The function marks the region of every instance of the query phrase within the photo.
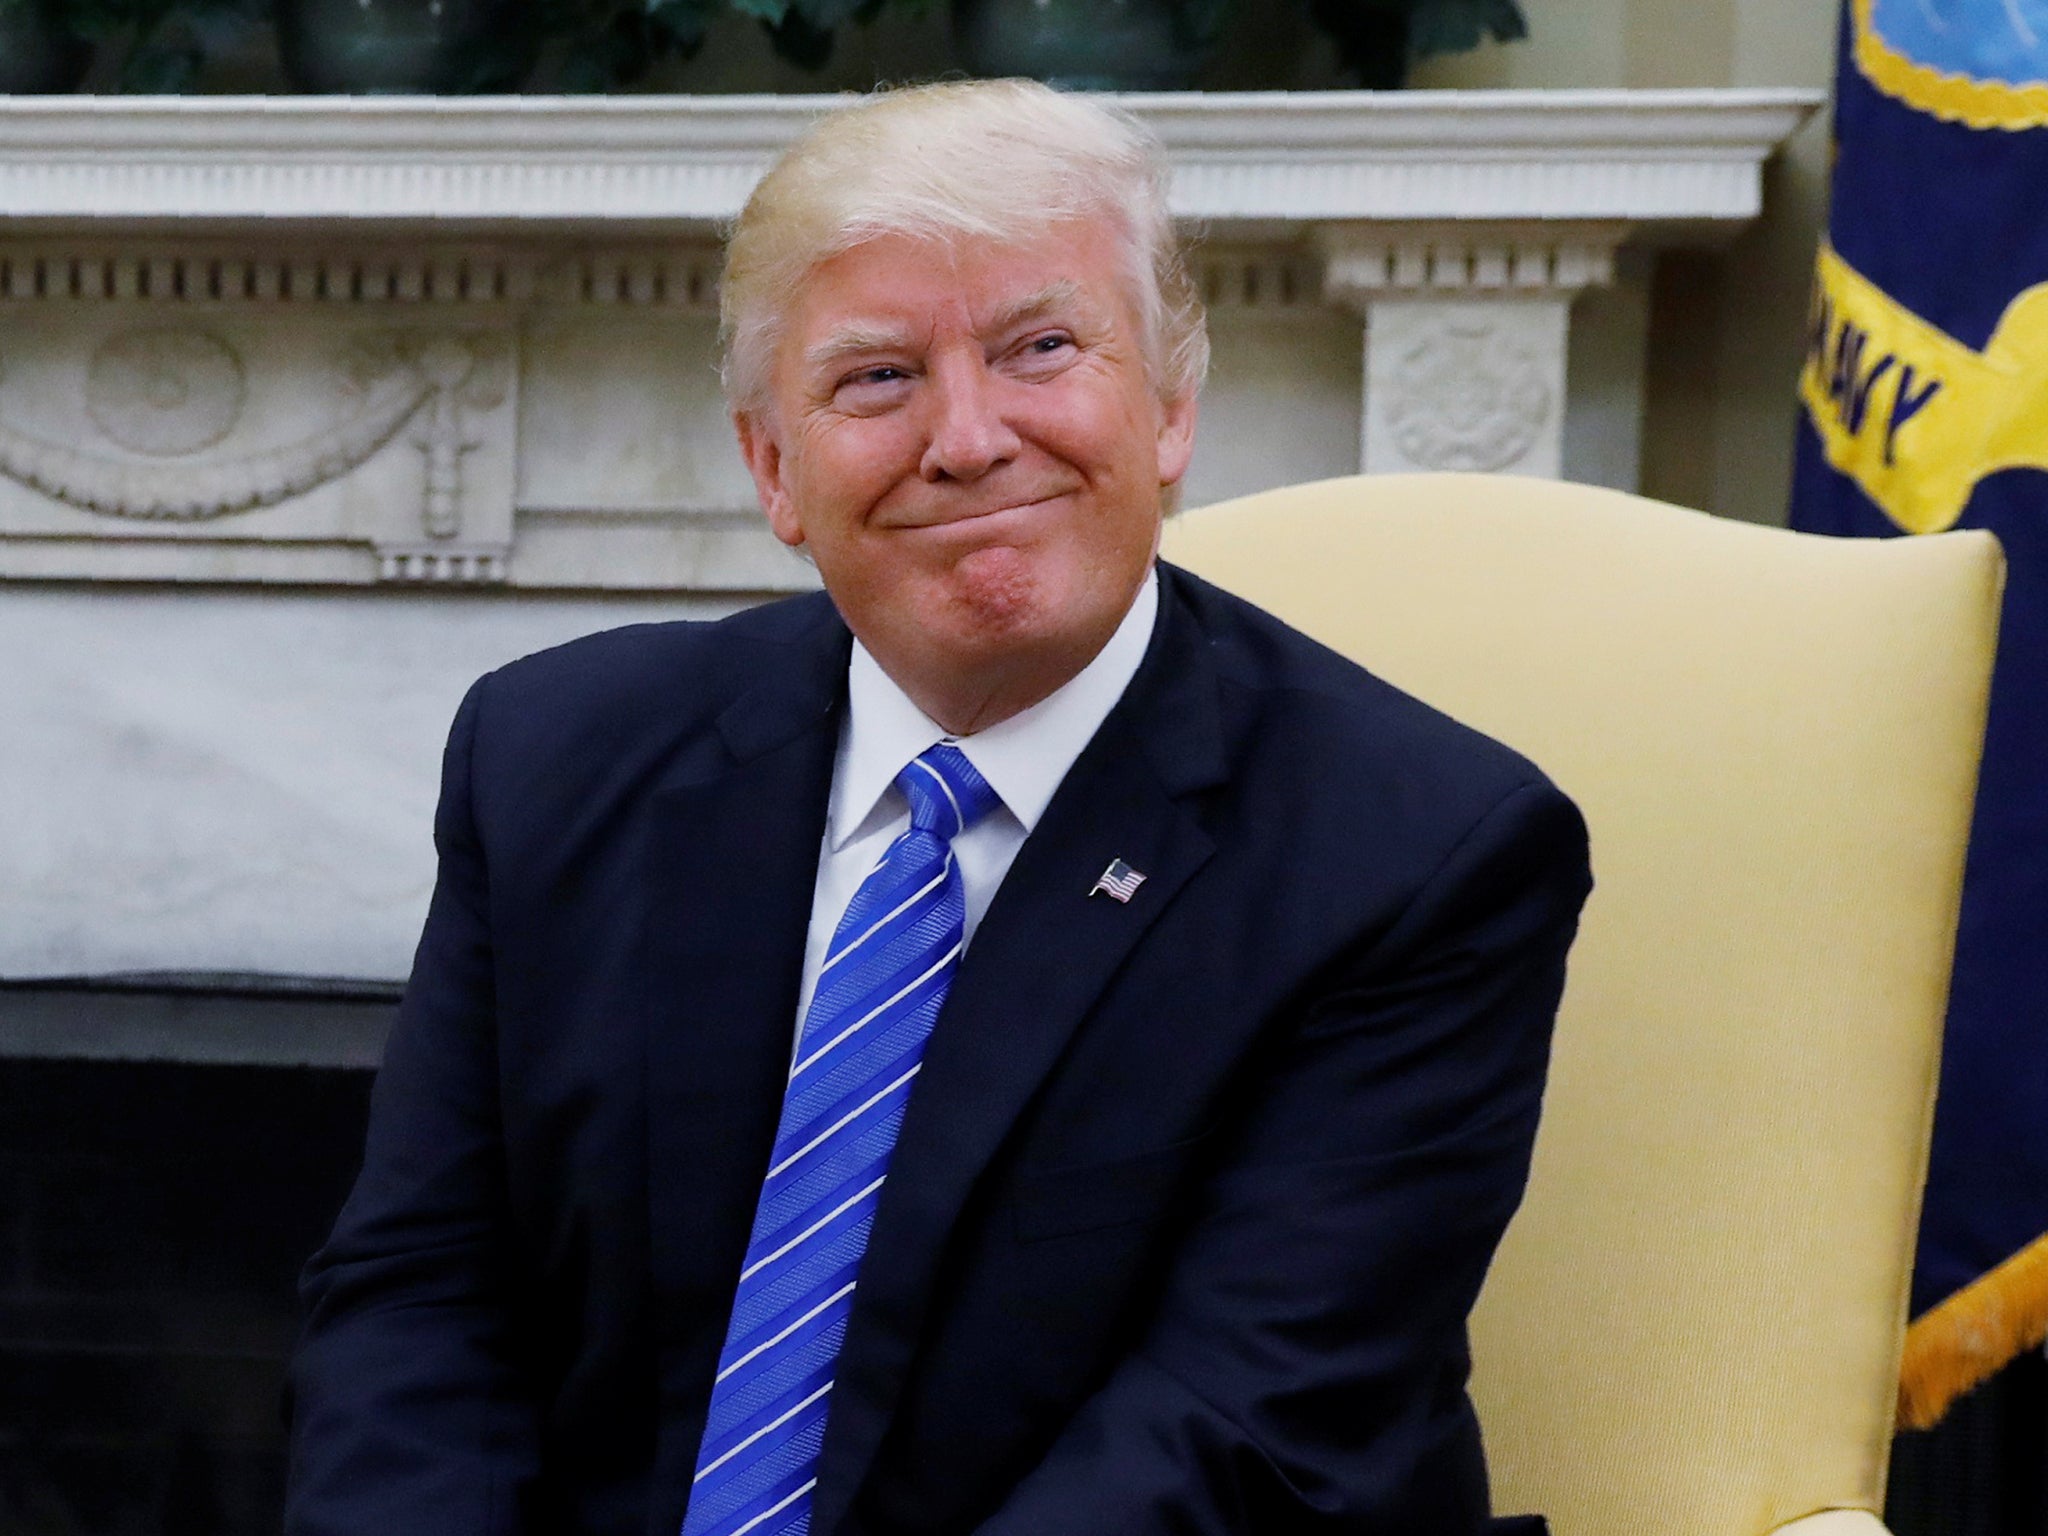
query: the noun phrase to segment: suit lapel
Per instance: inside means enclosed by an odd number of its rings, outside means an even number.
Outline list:
[[[648,850],[651,899],[644,939],[651,1262],[661,1370],[663,1440],[658,1478],[677,1497],[688,1486],[713,1371],[780,1110],[844,690],[848,636],[822,607],[810,633],[773,660],[773,672],[718,716],[718,740],[703,743],[655,797]]]
[[[1216,677],[1170,584],[1162,592],[1161,620],[1133,685],[1072,768],[1005,878],[964,960],[926,1051],[915,1096],[903,1124],[862,1267],[856,1305],[838,1363],[811,1529],[828,1536],[847,1511],[879,1445],[900,1395],[928,1306],[942,1250],[974,1184],[1124,959],[1213,848],[1187,799],[1226,776]],[[1127,905],[1088,892],[1111,861],[1120,858],[1147,877]]]

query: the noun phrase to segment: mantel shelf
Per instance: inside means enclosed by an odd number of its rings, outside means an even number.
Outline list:
[[[452,230],[700,229],[733,216],[771,156],[838,96],[701,96],[445,98],[119,97],[0,98],[0,216],[77,229],[308,221],[357,227],[427,223]],[[1323,225],[1349,222],[1604,221],[1628,224],[1738,225],[1759,211],[1762,165],[1823,99],[1805,90],[1139,94],[1116,98],[1155,126],[1171,152],[1176,212],[1213,225]]]

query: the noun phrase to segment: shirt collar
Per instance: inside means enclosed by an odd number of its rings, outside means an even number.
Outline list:
[[[1155,622],[1159,602],[1156,570],[1149,571],[1123,620],[1106,644],[1082,671],[1041,702],[998,724],[955,741],[1028,834],[1034,828],[1065,775],[1125,691],[1143,659]],[[863,829],[889,796],[891,815],[897,809],[892,782],[907,763],[949,735],[917,707],[856,638],[848,670],[849,711],[832,785],[828,838],[835,852]]]

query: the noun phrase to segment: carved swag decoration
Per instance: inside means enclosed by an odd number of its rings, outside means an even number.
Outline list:
[[[205,455],[232,432],[247,401],[243,360],[229,343],[201,327],[147,326],[120,332],[98,347],[87,370],[85,413],[106,440],[138,457],[124,457],[53,442],[0,421],[0,474],[87,513],[130,520],[195,522],[275,505],[350,473],[410,426],[408,441],[424,455],[421,529],[432,539],[453,538],[461,529],[463,455],[482,444],[468,417],[503,403],[512,373],[508,338],[482,330],[381,330],[364,332],[347,341],[340,356],[341,414],[332,425],[283,445],[242,455]]]

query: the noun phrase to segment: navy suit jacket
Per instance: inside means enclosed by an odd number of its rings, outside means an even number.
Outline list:
[[[884,1189],[841,1358],[814,1503],[814,1536],[1188,1536],[1478,1532],[1488,1515],[1480,1436],[1466,1396],[1465,1318],[1524,1183],[1566,951],[1589,880],[1578,814],[1531,765],[1188,574],[1162,568],[1162,610],[1142,667],[1027,839],[967,953],[933,1035]],[[289,1524],[293,1536],[673,1536],[680,1526],[722,1336],[780,1106],[851,641],[826,597],[814,595],[711,623],[646,626],[599,635],[508,665],[473,688],[452,730],[436,827],[441,870],[413,974],[376,1087],[364,1169],[329,1242],[307,1268]],[[1148,877],[1127,905],[1088,892],[1117,857]]]

